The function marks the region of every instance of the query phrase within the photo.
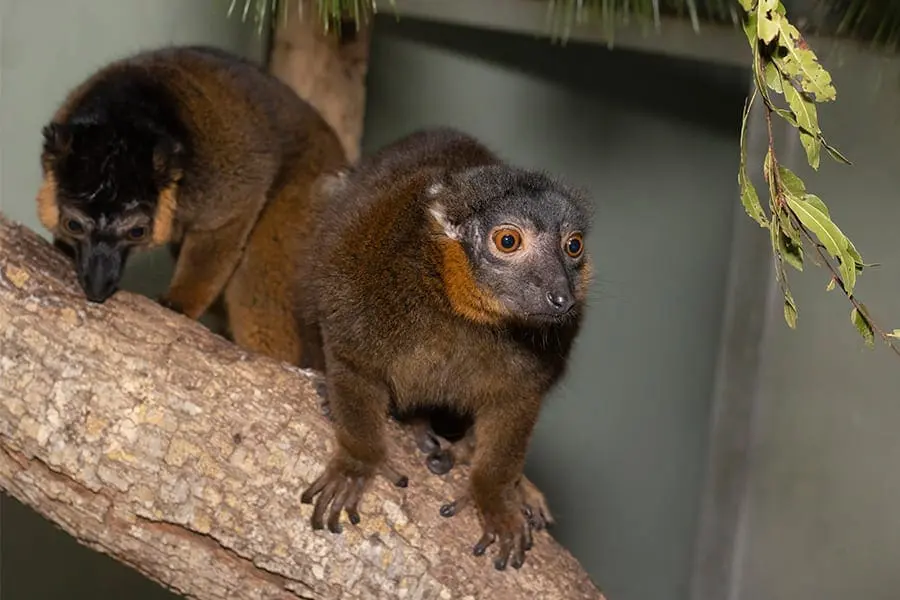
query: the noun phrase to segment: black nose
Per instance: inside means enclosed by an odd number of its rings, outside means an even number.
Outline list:
[[[121,270],[121,262],[119,257],[116,253],[105,248],[88,252],[83,256],[82,267],[80,274],[80,282],[88,300],[97,303],[102,303],[116,292]]]
[[[86,296],[89,301],[97,303],[102,303],[115,293],[117,289],[117,283],[114,279],[110,279],[105,273],[97,271],[89,271],[85,273],[82,284]]]
[[[546,294],[546,298],[551,307],[557,312],[564,313],[571,309],[575,302],[573,296],[567,292],[556,292],[548,291]]]

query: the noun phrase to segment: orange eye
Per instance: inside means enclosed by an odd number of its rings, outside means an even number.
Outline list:
[[[504,253],[510,253],[516,251],[521,245],[521,235],[519,231],[511,228],[503,228],[496,231],[493,235],[493,241],[498,250]]]
[[[583,236],[579,233],[575,233],[568,238],[565,244],[565,252],[572,258],[577,258],[583,253]]]

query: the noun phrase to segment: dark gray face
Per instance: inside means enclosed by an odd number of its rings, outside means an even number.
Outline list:
[[[473,168],[457,177],[465,202],[454,206],[451,200],[431,212],[444,226],[445,231],[460,242],[466,252],[477,284],[497,298],[513,317],[530,322],[559,322],[577,316],[590,279],[589,257],[585,247],[585,237],[590,226],[589,214],[581,198],[543,175],[499,166]]]
[[[79,283],[89,301],[101,303],[113,295],[118,288],[129,253],[136,246],[147,244],[150,238],[152,221],[149,216],[141,212],[127,213],[110,218],[103,216],[93,219],[79,210],[61,205],[57,238],[71,248]]]

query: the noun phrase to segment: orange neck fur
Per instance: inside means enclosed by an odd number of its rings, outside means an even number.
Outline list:
[[[440,274],[443,281],[446,293],[454,311],[465,318],[477,323],[488,324],[496,324],[501,320],[505,312],[503,305],[493,296],[481,288],[474,279],[465,251],[458,242],[442,235],[437,242],[440,250]]]
[[[152,242],[156,245],[163,245],[171,240],[174,221],[174,217],[177,204],[175,195],[176,183],[162,190],[159,195],[156,212],[153,221]]]
[[[51,232],[55,231],[59,223],[59,209],[57,203],[57,185],[53,174],[48,172],[45,176],[37,195],[38,213],[39,220],[46,229]]]

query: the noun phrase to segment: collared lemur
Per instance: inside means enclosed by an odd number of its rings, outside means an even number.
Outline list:
[[[405,485],[406,478],[388,465],[384,435],[387,413],[446,407],[474,422],[465,441],[473,449],[470,487],[440,510],[449,517],[471,502],[480,514],[484,532],[473,548],[477,556],[498,539],[495,568],[520,567],[532,540],[527,512],[542,503],[540,493],[522,477],[526,451],[544,396],[562,376],[580,324],[591,276],[591,264],[584,243],[592,215],[582,195],[541,173],[509,166],[473,137],[443,127],[411,134],[352,166],[322,177],[312,198],[312,233],[300,244],[297,314],[306,364],[326,371],[328,408],[333,420],[338,446],[325,471],[303,492],[302,502],[314,503],[312,526],[339,532],[342,510],[352,523],[359,523],[358,502],[374,474],[386,475],[397,485]],[[427,426],[419,427],[420,447],[430,451],[436,448]]]
[[[309,230],[308,195],[318,174],[345,165],[345,155],[337,136],[320,115],[288,86],[251,62],[215,48],[178,46],[142,52],[105,65],[70,92],[43,131],[43,182],[37,197],[39,218],[61,247],[69,249],[82,289],[91,302],[105,302],[116,290],[131,250],[169,244],[176,258],[175,272],[161,302],[193,319],[199,318],[218,297],[224,300],[231,337],[238,345],[295,364],[299,362],[299,340],[294,324],[293,274],[298,253],[296,231]]]

